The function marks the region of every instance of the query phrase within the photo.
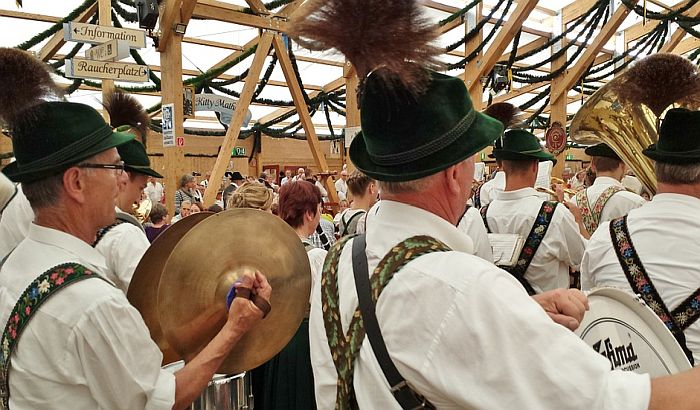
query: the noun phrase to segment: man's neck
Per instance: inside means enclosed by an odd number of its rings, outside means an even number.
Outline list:
[[[418,193],[382,194],[381,199],[389,200],[399,202],[419,208],[443,218],[451,224],[456,225],[465,207],[458,211],[454,204],[450,204],[443,196],[431,191],[425,191]]]
[[[353,200],[352,209],[361,209],[367,211],[369,210],[370,206],[370,199],[369,195],[367,195],[363,197],[359,197],[355,196]]]
[[[623,176],[623,174],[622,173],[614,172],[597,172],[596,174],[596,178],[602,177],[606,177],[614,179],[620,182]]]
[[[534,182],[530,176],[516,175],[508,175],[506,179],[506,183],[504,191],[513,191],[525,188],[534,188]]]
[[[86,218],[81,217],[78,215],[71,215],[67,209],[51,208],[45,208],[43,209],[35,210],[35,216],[34,223],[40,226],[57,230],[69,234],[78,238],[89,244],[94,243],[97,231],[101,228],[90,225]]]
[[[657,194],[666,193],[670,193],[677,194],[686,195],[700,199],[700,183],[692,184],[676,184],[658,183],[657,190]]]

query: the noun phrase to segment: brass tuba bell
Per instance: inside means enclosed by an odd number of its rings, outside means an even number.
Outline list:
[[[700,107],[700,82],[697,66],[683,57],[674,54],[658,53],[646,57],[603,86],[588,99],[574,117],[570,126],[570,135],[572,140],[583,145],[605,143],[613,149],[628,166],[632,168],[642,184],[653,195],[656,191],[656,179],[652,161],[642,154],[643,150],[658,140],[658,127],[663,113],[669,108],[681,106],[692,110]]]

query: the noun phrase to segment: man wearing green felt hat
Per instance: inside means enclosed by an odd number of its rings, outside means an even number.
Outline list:
[[[626,289],[635,294],[640,294],[659,316],[674,318],[666,323],[682,347],[697,365],[700,360],[700,309],[692,302],[699,286],[697,278],[700,261],[700,250],[698,239],[700,229],[700,112],[677,108],[667,111],[659,129],[659,141],[643,151],[644,155],[653,160],[657,183],[657,193],[651,201],[621,217],[602,223],[590,239],[581,267],[582,285],[585,289],[603,286],[612,286]]]
[[[140,141],[145,141],[145,129],[139,125],[143,122],[149,121],[147,114],[139,102],[133,97],[121,92],[115,92],[107,97],[104,105],[110,116],[110,124],[118,130],[129,131],[137,135],[137,139],[128,142],[116,148],[124,164],[126,177],[119,180],[119,191],[115,207],[116,218],[113,223],[99,231],[93,246],[104,255],[108,270],[105,274],[126,294],[134,272],[142,257],[150,245],[142,225],[132,213],[135,205],[139,203],[149,177],[162,178],[161,174],[152,169],[145,147]]]
[[[120,183],[128,176],[117,148],[133,140],[134,135],[114,131],[95,109],[83,104],[58,101],[46,92],[57,89],[43,63],[21,50],[0,48],[0,76],[10,84],[0,90],[0,100],[14,103],[0,106],[0,119],[11,131],[15,161],[1,171],[12,180],[20,183],[35,216],[26,236],[0,265],[0,323],[5,324],[0,343],[0,397],[2,408],[23,409],[69,408],[74,409],[144,409],[185,408],[197,397],[238,340],[263,315],[253,303],[238,297],[231,306],[231,318],[211,343],[176,375],[161,369],[162,354],[152,340],[139,312],[130,305],[125,295],[106,277],[107,267],[103,255],[92,247],[98,230],[113,223]],[[262,275],[255,278],[243,277],[246,286],[253,287],[256,281],[268,300],[272,291]]]
[[[534,134],[522,129],[514,129],[506,132],[503,139],[503,147],[494,153],[502,162],[506,177],[506,186],[504,191],[497,194],[496,199],[489,205],[481,208],[482,216],[489,232],[507,234],[519,234],[526,242],[514,266],[504,267],[533,294],[555,289],[569,287],[569,267],[577,267],[580,263],[585,247],[585,240],[581,237],[580,228],[571,212],[565,206],[558,206],[557,202],[545,201],[534,188],[538,173],[539,162],[554,160],[553,156],[543,150],[539,140]]]
[[[607,144],[602,143],[585,148],[585,153],[591,157],[591,168],[596,175],[593,185],[577,192],[570,201],[581,209],[582,220],[587,231],[590,235],[595,231],[600,223],[625,215],[631,210],[642,206],[646,201],[640,196],[625,189],[621,182],[627,168],[624,162]]]

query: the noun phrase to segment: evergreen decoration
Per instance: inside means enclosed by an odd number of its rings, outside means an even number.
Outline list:
[[[59,31],[63,29],[63,23],[75,20],[80,14],[86,10],[96,2],[96,0],[85,0],[84,2],[65,17],[54,24],[48,29],[36,35],[30,39],[15,47],[23,50],[27,50],[45,40]]]

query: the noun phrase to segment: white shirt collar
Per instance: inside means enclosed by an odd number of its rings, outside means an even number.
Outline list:
[[[624,186],[617,180],[611,177],[603,176],[598,176],[594,181],[593,185],[606,185],[610,186],[610,185],[619,187],[624,188]]]
[[[531,196],[535,196],[539,197],[539,194],[537,190],[531,187],[523,188],[511,191],[505,191],[497,192],[496,199],[501,200],[513,200],[520,199]]]
[[[368,242],[373,235],[390,236],[398,240],[417,235],[428,235],[443,242],[453,250],[473,254],[473,244],[470,238],[444,219],[430,212],[404,203],[382,199],[372,210],[376,210],[376,215],[372,219],[372,223],[367,224]],[[391,231],[391,235],[386,234]]]
[[[673,193],[659,193],[652,198],[651,202],[655,204],[664,204],[673,203],[692,207],[700,210],[700,199],[692,196],[688,195]]]
[[[78,238],[70,234],[58,230],[37,225],[33,223],[31,223],[27,237],[30,239],[43,244],[60,248],[73,255],[79,261],[84,262],[90,265],[89,267],[101,273],[107,271],[105,259],[103,255],[89,244]]]

